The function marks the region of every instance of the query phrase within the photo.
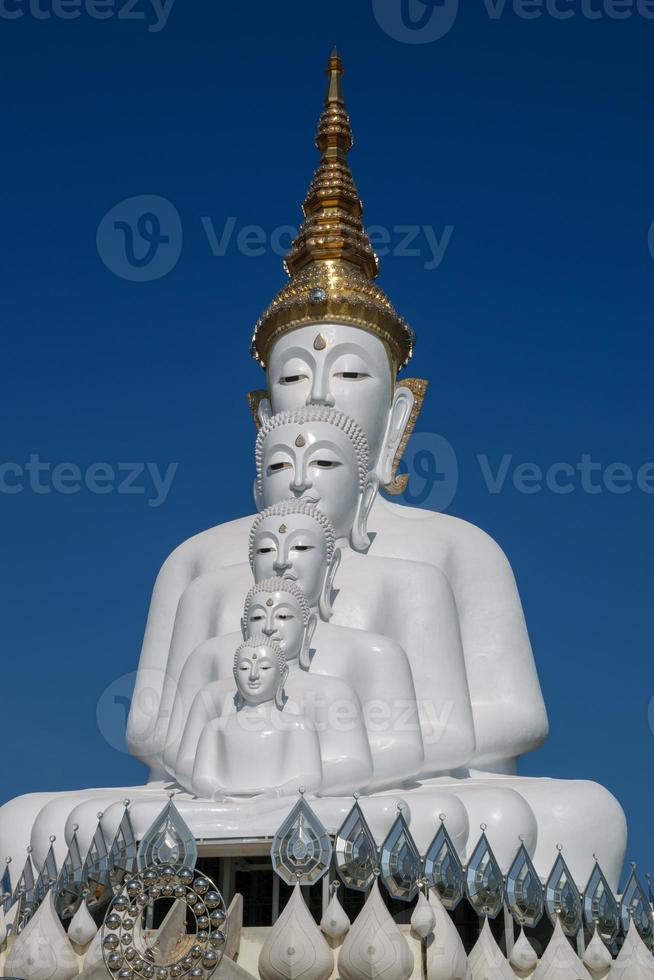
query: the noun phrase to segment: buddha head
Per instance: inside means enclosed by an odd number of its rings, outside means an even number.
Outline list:
[[[292,499],[281,502],[263,510],[254,520],[249,536],[249,560],[256,582],[277,576],[294,583],[302,590],[310,607],[318,610],[322,619],[327,622],[332,614],[331,597],[334,579],[340,560],[340,550],[336,548],[334,529],[330,522],[315,505],[300,499]]]
[[[258,635],[273,640],[279,644],[287,663],[296,662],[307,670],[310,664],[310,647],[318,618],[311,611],[306,595],[296,582],[279,577],[264,579],[251,588],[246,597],[242,622],[242,630],[245,639]]]
[[[255,451],[257,474],[255,497],[259,510],[292,497],[317,505],[333,526],[337,539],[346,538],[358,551],[368,548],[367,520],[378,490],[378,478],[368,471],[369,461],[367,440],[360,426],[351,418],[336,410],[319,405],[278,414],[265,421],[258,434]]]
[[[288,675],[288,666],[280,646],[277,642],[262,635],[254,635],[242,643],[236,651],[233,670],[237,691],[236,703],[238,708],[245,705],[254,706],[273,701],[278,709],[282,710],[285,701],[284,684]]]
[[[315,405],[336,409],[357,421],[368,439],[370,468],[387,492],[400,493],[406,486],[407,478],[394,476],[421,405],[428,383],[419,379],[396,380],[397,374],[412,358],[415,334],[384,292],[375,282],[380,266],[362,222],[362,205],[347,158],[353,139],[342,91],[343,64],[334,50],[328,64],[329,87],[315,142],[322,155],[302,207],[305,219],[284,263],[290,279],[273,299],[256,324],[250,351],[267,373],[267,391],[252,392],[249,399],[259,426],[271,415]]]

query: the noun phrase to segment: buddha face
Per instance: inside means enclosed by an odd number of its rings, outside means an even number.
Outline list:
[[[297,328],[281,336],[272,347],[268,369],[268,384],[273,414],[314,404],[334,407],[356,420],[368,438],[371,464],[375,464],[379,456],[386,432],[393,401],[394,377],[386,347],[379,338],[363,329],[339,324],[324,323]]]
[[[257,502],[260,510],[289,498],[301,499],[316,504],[333,525],[337,538],[350,536],[361,492],[359,460],[349,435],[330,422],[311,421],[285,424],[271,430],[263,442],[261,467],[259,475],[260,498]]]
[[[239,651],[234,668],[234,673],[237,689],[246,704],[257,705],[274,700],[283,683],[283,678],[279,661],[273,649],[263,643],[254,647],[244,647]]]
[[[303,643],[306,629],[302,607],[296,597],[285,591],[258,592],[251,602],[244,627],[246,639],[256,635],[261,635],[278,642],[287,660],[298,659]]]
[[[255,581],[278,576],[297,582],[304,592],[311,607],[318,606],[328,571],[327,547],[323,528],[309,516],[301,514],[290,514],[283,517],[271,516],[264,518],[259,525],[254,536],[252,561]]]

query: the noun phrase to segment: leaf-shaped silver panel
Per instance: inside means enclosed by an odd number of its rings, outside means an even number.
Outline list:
[[[455,909],[463,898],[465,891],[465,873],[455,848],[443,822],[428,848],[424,860],[424,874],[430,886],[435,889],[443,906],[449,910]]]
[[[541,919],[544,912],[544,899],[543,888],[539,877],[526,849],[524,843],[520,848],[507,874],[506,883],[506,889],[507,899],[513,915],[517,922],[523,926],[534,927]]]
[[[56,910],[60,918],[64,920],[71,918],[78,907],[82,891],[82,876],[83,866],[75,830],[71,839],[68,850],[53,889]]]
[[[183,866],[194,869],[197,859],[197,846],[194,836],[171,799],[170,799],[144,835],[137,850],[137,865],[140,872],[153,865],[164,865]]]
[[[382,878],[387,889],[393,898],[408,902],[413,900],[418,890],[422,869],[421,858],[401,811],[380,848],[380,866]]]
[[[97,825],[82,867],[82,878],[81,882],[82,892],[88,891],[87,905],[90,912],[105,905],[111,897],[112,891],[109,876],[109,859],[107,845],[101,825],[101,815],[99,815]]]
[[[372,883],[379,863],[377,845],[358,803],[355,803],[343,823],[336,836],[334,848],[336,867],[340,878],[347,887],[359,891],[366,891]]]
[[[559,853],[545,886],[545,906],[551,920],[554,924],[559,918],[564,933],[569,936],[575,936],[582,926],[582,907],[581,898],[573,878],[561,853]]]
[[[53,843],[51,843],[44,862],[35,883],[33,904],[32,911],[34,912],[44,899],[47,893],[57,880],[58,874],[57,866],[53,848]]]
[[[468,862],[466,869],[466,888],[469,901],[479,915],[489,918],[495,918],[503,907],[504,899],[504,884],[501,870],[484,832],[481,837]]]
[[[110,877],[114,890],[120,886],[125,876],[135,871],[137,862],[137,847],[129,813],[126,806],[109,852]]]
[[[652,908],[649,903],[648,898],[636,874],[635,866],[632,866],[632,870],[622,894],[620,906],[620,917],[622,928],[626,935],[629,928],[630,918],[633,918],[634,924],[646,946],[652,947],[653,935]]]
[[[602,940],[609,945],[613,942],[617,935],[619,928],[619,911],[617,902],[603,873],[598,863],[596,862],[583,895],[583,911],[586,924],[591,930],[595,926],[597,932]]]
[[[320,879],[328,869],[332,854],[332,845],[326,830],[306,800],[302,797],[293,808],[273,838],[271,849],[271,857],[274,870],[288,884],[312,884]]]
[[[17,933],[21,931],[31,916],[33,909],[33,905],[35,886],[35,878],[31,858],[31,848],[28,848],[28,855],[21,874],[13,891],[9,907],[11,907],[18,902],[19,906],[15,920]]]

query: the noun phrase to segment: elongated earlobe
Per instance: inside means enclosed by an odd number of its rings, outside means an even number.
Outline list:
[[[253,495],[256,509],[258,513],[264,509],[262,505],[262,499],[261,495],[259,491],[258,481],[256,478],[253,485]]]
[[[281,712],[287,700],[286,695],[284,690],[284,686],[288,677],[289,671],[288,665],[286,665],[283,670],[280,677],[280,682],[277,688],[274,699],[275,705]]]
[[[319,610],[320,616],[323,621],[328,622],[333,613],[333,607],[331,601],[331,597],[333,589],[333,584],[336,573],[340,564],[341,556],[340,549],[335,549],[331,562],[326,574],[319,602]]]
[[[241,618],[241,632],[244,640],[248,639],[247,638],[247,626],[246,622],[244,618]]]
[[[309,617],[306,625],[302,645],[299,656],[299,663],[301,668],[308,670],[310,666],[311,660],[310,654],[311,644],[317,624],[317,616],[312,613]]]
[[[372,472],[367,475],[363,492],[359,497],[358,503],[350,538],[352,548],[360,552],[366,551],[370,544],[370,539],[367,529],[368,519],[379,489],[379,478]]]
[[[395,390],[387,428],[375,471],[382,486],[390,483],[393,475],[393,465],[404,434],[411,417],[414,404],[414,393],[406,386],[398,385]]]

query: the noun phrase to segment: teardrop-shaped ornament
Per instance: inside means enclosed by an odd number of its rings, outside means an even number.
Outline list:
[[[612,965],[612,956],[597,930],[595,930],[591,939],[585,950],[582,961],[593,977],[598,976],[606,977],[608,971]]]
[[[347,887],[357,891],[367,891],[375,877],[375,873],[378,868],[378,850],[375,840],[359,805],[356,801],[336,835],[334,846],[334,850],[337,873]]]
[[[513,967],[514,971],[518,971],[518,975],[526,974],[534,970],[538,962],[538,957],[534,948],[525,935],[522,927],[520,934],[514,946],[509,958],[509,963]]]
[[[420,855],[401,811],[380,848],[380,868],[383,882],[393,898],[408,902],[412,901],[418,890],[422,867]]]
[[[303,796],[295,805],[278,830],[273,839],[271,849],[272,867],[289,886],[299,882],[305,884],[312,884],[319,880],[329,868],[332,852],[332,845],[327,831]]]
[[[557,917],[553,934],[547,947],[533,975],[532,980],[592,980],[587,970],[572,947],[563,930],[561,920]]]
[[[544,901],[543,888],[539,877],[526,849],[524,843],[520,848],[507,874],[506,883],[506,890],[507,898],[512,914],[520,926],[533,927],[541,920],[544,910]]]
[[[97,927],[89,912],[85,901],[82,901],[71,921],[68,930],[68,937],[80,946],[86,946],[94,937],[97,931]]]
[[[465,894],[465,875],[462,863],[443,822],[428,848],[424,860],[424,874],[430,886],[435,889],[444,908],[454,910],[459,904]]]
[[[485,918],[482,930],[476,943],[468,957],[472,980],[515,980],[515,975],[509,964],[496,943],[491,931],[488,918]]]
[[[582,909],[581,898],[573,878],[561,853],[559,853],[545,885],[545,906],[551,921],[555,924],[559,922],[563,933],[568,936],[576,936],[582,926]]]
[[[624,943],[610,971],[609,980],[652,980],[654,976],[654,958],[642,940],[635,924],[631,920]]]
[[[435,914],[427,898],[421,891],[418,896],[418,900],[410,920],[411,927],[414,933],[422,940],[424,940],[433,933],[436,922]]]
[[[632,866],[632,871],[622,893],[620,907],[620,918],[623,931],[627,935],[631,920],[644,943],[651,949],[653,938],[653,932],[652,909],[647,896],[636,874],[635,866]]]
[[[595,928],[598,936],[610,945],[616,937],[619,929],[619,911],[618,904],[604,875],[598,863],[596,862],[583,895],[583,910],[585,923],[589,929]]]
[[[466,953],[460,937],[450,915],[444,908],[436,891],[432,889],[430,896],[430,904],[434,912],[435,918],[434,934],[435,940],[427,943],[426,958],[427,976],[428,980],[469,980],[470,975]]]
[[[197,860],[197,845],[194,836],[171,799],[169,799],[158,816],[145,833],[139,845],[137,853],[137,867],[140,872],[153,865],[170,865],[178,867],[194,868]]]
[[[55,884],[58,876],[58,871],[53,849],[54,839],[51,839],[51,843],[40,871],[35,883],[33,906],[33,912],[38,907],[51,887]]]
[[[393,920],[382,898],[376,879],[363,908],[352,925],[340,950],[338,961],[338,976],[344,980],[359,980],[386,977],[396,980],[408,980],[413,971],[414,959],[406,940]]]
[[[261,980],[291,980],[302,977],[302,980],[327,980],[333,971],[333,955],[325,939],[310,913],[302,896],[300,885],[296,884],[290,899],[280,916],[270,930],[259,955],[258,970]]]
[[[342,939],[349,930],[351,924],[349,919],[337,897],[337,890],[338,882],[333,882],[330,888],[331,894],[330,900],[320,922],[320,927],[323,933],[330,939],[334,941],[338,941]]]
[[[124,812],[110,848],[109,857],[111,883],[115,890],[120,887],[125,877],[135,871],[137,866],[137,847],[129,813],[126,804]]]
[[[55,911],[52,892],[48,892],[41,905],[16,939],[8,953],[4,966],[4,976],[29,978],[29,980],[72,980],[79,972],[77,958]]]
[[[28,848],[28,855],[8,906],[9,910],[16,902],[19,906],[13,918],[16,934],[20,933],[28,921],[32,913],[35,887],[35,878],[31,858],[31,848]]]
[[[78,844],[76,831],[74,830],[68,850],[53,889],[56,910],[61,920],[65,920],[72,917],[75,911],[82,893],[82,879],[83,865]]]
[[[466,869],[466,889],[469,901],[479,915],[489,918],[495,918],[503,907],[504,895],[504,888],[502,872],[494,855],[484,832],[483,832],[468,862]]]
[[[83,863],[81,881],[82,891],[88,891],[87,903],[90,910],[100,909],[111,899],[112,891],[109,875],[109,859],[108,850],[101,824],[101,814],[99,814],[96,828],[87,853]]]

